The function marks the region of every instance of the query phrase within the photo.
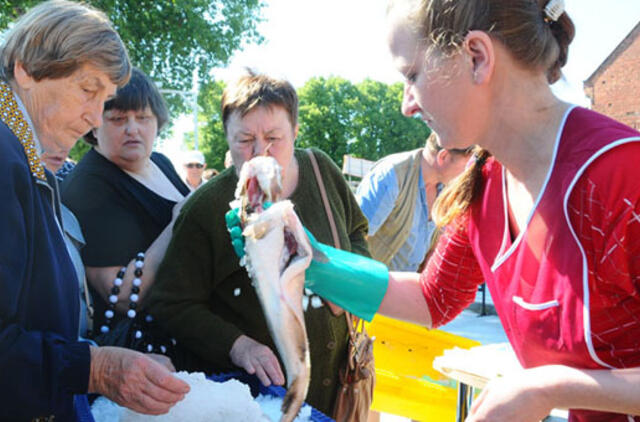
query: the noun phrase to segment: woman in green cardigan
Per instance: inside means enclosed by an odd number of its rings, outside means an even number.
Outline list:
[[[275,158],[282,168],[283,197],[292,201],[303,225],[314,234],[319,241],[329,244],[333,243],[330,229],[309,157],[304,150],[295,149],[294,144],[298,129],[298,98],[290,83],[263,75],[248,73],[226,88],[222,98],[222,117],[233,165],[195,192],[185,205],[175,225],[173,236],[150,297],[150,312],[178,343],[179,356],[174,357],[174,363],[178,369],[225,372],[240,368],[256,374],[264,385],[285,383],[284,372],[251,281],[232,248],[224,217],[234,196],[239,170],[244,162],[265,152]],[[338,385],[338,369],[345,365],[348,333],[346,321],[342,310],[317,298],[310,300],[305,316],[310,348],[311,378],[307,402],[324,413],[332,413]],[[369,257],[366,240],[367,222],[339,169],[327,155],[318,150],[312,150],[319,165],[343,249]]]

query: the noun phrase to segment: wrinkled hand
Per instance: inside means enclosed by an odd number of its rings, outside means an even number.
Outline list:
[[[474,402],[466,422],[497,421],[509,421],[538,422],[544,419],[554,407],[552,397],[547,387],[550,377],[554,376],[549,367],[541,367],[521,371],[512,375],[490,381],[479,396]]]
[[[189,385],[183,381],[173,376],[169,370],[159,363],[141,353],[123,348],[111,347],[91,347],[91,366],[88,393],[100,393],[120,405],[140,413],[154,415],[167,413],[173,405],[182,400],[189,390]]]
[[[165,355],[153,353],[145,353],[145,355],[160,364],[166,368],[171,372],[176,372],[176,370],[169,357]]]
[[[284,385],[285,379],[281,368],[276,356],[270,348],[256,341],[245,335],[241,335],[234,343],[230,352],[230,358],[235,365],[244,369],[247,373],[256,375],[264,386],[268,386],[272,384],[279,385]]]

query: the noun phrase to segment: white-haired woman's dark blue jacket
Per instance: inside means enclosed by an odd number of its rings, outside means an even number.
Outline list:
[[[88,344],[77,342],[79,306],[79,299],[77,279],[62,236],[59,203],[53,175],[46,171],[46,181],[32,175],[24,148],[18,139],[4,123],[0,122],[0,420],[27,420],[54,415],[56,421],[73,420],[73,394],[87,392],[90,369],[90,353]]]

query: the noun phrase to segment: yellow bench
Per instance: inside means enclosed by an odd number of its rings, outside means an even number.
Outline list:
[[[457,396],[456,383],[441,374],[433,368],[432,363],[435,357],[442,355],[444,350],[456,347],[467,349],[481,344],[479,342],[437,330],[429,330],[420,326],[380,316],[376,316],[366,327],[370,335],[375,337],[374,350],[377,378],[372,407],[376,411],[397,415],[420,421],[454,421],[456,417],[456,406]]]

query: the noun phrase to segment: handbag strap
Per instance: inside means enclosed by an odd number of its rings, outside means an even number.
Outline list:
[[[322,199],[329,223],[334,241],[334,245],[337,249],[341,249],[340,242],[333,214],[331,210],[323,181],[316,158],[311,149],[305,149],[310,159]],[[349,329],[349,333],[352,341],[355,341],[355,336],[356,328],[353,324],[357,325],[359,321],[359,318],[354,316],[348,312],[345,311],[345,315]]]
[[[325,210],[329,223],[332,234],[334,245],[337,249],[341,249],[341,247],[335,222],[332,211],[330,207],[326,191],[317,161],[314,154],[310,149],[305,149],[310,159],[322,199]]]

